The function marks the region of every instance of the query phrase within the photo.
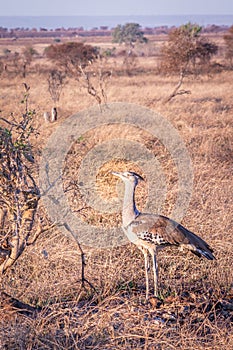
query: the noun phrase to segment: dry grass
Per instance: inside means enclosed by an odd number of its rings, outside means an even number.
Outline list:
[[[145,72],[131,77],[113,75],[107,90],[108,102],[120,101],[133,102],[157,111],[167,118],[179,132],[190,154],[194,171],[194,186],[191,201],[183,224],[201,236],[213,246],[218,261],[210,262],[197,258],[190,253],[185,255],[174,250],[165,250],[159,253],[160,275],[160,302],[151,296],[149,304],[145,303],[144,262],[140,252],[131,244],[111,249],[99,250],[83,247],[86,255],[86,278],[94,285],[96,292],[86,285],[86,289],[80,290],[81,259],[75,240],[69,236],[63,236],[57,228],[41,236],[34,246],[30,246],[14,266],[2,280],[2,290],[14,297],[37,308],[34,313],[26,314],[14,308],[10,302],[2,303],[0,311],[0,343],[2,349],[170,349],[233,349],[232,327],[233,317],[232,264],[233,260],[232,215],[232,157],[233,153],[232,134],[232,85],[233,71],[200,77],[198,81],[191,78],[186,79],[184,88],[191,91],[191,95],[179,96],[167,104],[163,102],[177,83],[177,77],[163,77]],[[168,193],[163,209],[164,214],[170,215],[176,196],[177,172],[168,151],[159,143],[144,132],[132,128],[124,131],[128,137],[144,144],[156,155],[166,176]],[[118,133],[117,126],[107,126],[87,133],[73,147],[67,157],[64,169],[64,187],[78,180],[78,168],[82,159],[93,146],[111,138],[113,133]],[[40,132],[40,137],[34,141],[39,151],[57,125],[43,122],[43,113],[52,104],[47,91],[46,78],[43,74],[34,73],[25,79],[30,88],[30,104],[37,112],[36,124]],[[58,126],[70,115],[92,106],[94,102],[72,79],[64,88],[60,102]],[[109,162],[101,167],[97,175],[97,188],[102,198],[116,197],[116,180],[107,174],[109,170],[133,169],[144,175],[143,170],[135,164],[122,160]],[[6,116],[13,111],[21,112],[22,78],[3,76],[1,80],[1,111]],[[99,225],[120,224],[120,214],[102,217],[87,207],[83,213],[84,219],[88,221],[90,217]],[[69,193],[68,198],[74,211],[85,205],[75,187]],[[145,184],[138,189],[139,206],[143,208],[148,190]],[[145,62],[153,71],[153,60]],[[144,65],[141,57],[139,64]]]

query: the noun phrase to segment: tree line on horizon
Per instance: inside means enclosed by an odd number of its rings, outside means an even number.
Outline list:
[[[90,29],[86,29],[82,26],[76,27],[70,27],[66,28],[62,27],[52,29],[48,29],[44,27],[36,28],[21,27],[9,28],[0,26],[0,38],[10,38],[14,39],[26,37],[61,37],[65,35],[72,37],[81,36],[81,37],[90,36],[111,36],[115,29],[105,25],[102,25],[98,27],[94,27]],[[163,25],[160,26],[147,26],[143,27],[143,30],[146,35],[167,34],[172,30],[178,26],[174,26]],[[231,26],[225,25],[221,25],[211,24],[202,27],[202,33],[219,33],[226,32]]]
[[[160,72],[170,72],[193,71],[195,67],[207,65],[212,57],[218,52],[218,45],[214,42],[203,36],[203,28],[197,24],[188,23],[171,30],[165,43],[162,47],[159,53],[162,64],[160,66]],[[45,49],[44,55],[52,61],[57,61],[62,67],[67,66],[71,61],[80,65],[82,61],[85,65],[86,56],[86,52],[90,52],[97,57],[103,56],[108,57],[116,55],[116,48],[101,50],[99,48],[79,42],[74,42],[62,43],[60,39],[54,41],[56,42]],[[112,31],[112,42],[123,46],[122,50],[117,54],[125,54],[125,60],[124,64],[131,66],[133,61],[137,55],[134,49],[139,44],[147,44],[149,40],[146,36],[140,25],[136,23],[127,23],[124,25],[119,25]],[[28,46],[23,49],[21,53],[12,51],[6,48],[0,60],[0,74],[11,65],[15,67],[15,72],[20,71],[25,78],[27,69],[38,54],[33,47]],[[233,47],[233,25],[223,36],[225,44],[225,56],[232,67]]]

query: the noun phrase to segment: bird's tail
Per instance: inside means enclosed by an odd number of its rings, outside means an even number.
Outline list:
[[[216,259],[214,255],[213,254],[213,249],[201,238],[181,225],[179,225],[179,229],[185,236],[189,242],[188,245],[189,248],[192,252],[193,253],[199,257],[203,256],[209,260],[214,260]]]
[[[215,257],[212,253],[213,253],[213,250],[209,248],[210,249],[205,249],[205,250],[198,248],[197,248],[194,250],[191,249],[192,253],[193,253],[199,257],[203,256],[209,260],[213,260],[217,259]]]

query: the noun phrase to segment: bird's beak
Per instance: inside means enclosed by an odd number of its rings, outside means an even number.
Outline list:
[[[123,175],[119,172],[112,171],[111,174],[120,178],[121,179],[123,179]]]
[[[121,174],[118,172],[111,171],[111,175],[112,174],[116,176],[120,177]]]

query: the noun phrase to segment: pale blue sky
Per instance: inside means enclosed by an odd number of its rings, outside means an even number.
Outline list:
[[[115,1],[107,0],[25,0],[0,0],[0,16],[28,16],[36,15],[40,16],[63,15],[61,16],[77,15],[149,15],[153,15],[202,14],[227,14],[233,14],[233,0],[113,0]]]

